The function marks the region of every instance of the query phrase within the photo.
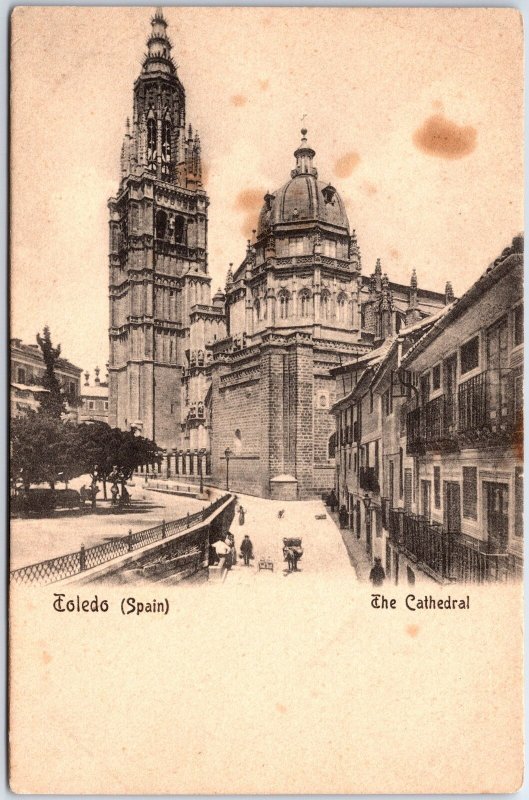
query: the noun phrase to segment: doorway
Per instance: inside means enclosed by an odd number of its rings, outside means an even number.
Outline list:
[[[483,485],[485,492],[485,499],[487,519],[487,529],[490,552],[497,553],[502,553],[506,551],[508,542],[508,528],[509,524],[508,509],[508,484],[492,482],[484,482]]]
[[[445,492],[444,503],[444,509],[445,531],[448,533],[461,533],[461,493],[459,482],[446,481],[444,483]]]

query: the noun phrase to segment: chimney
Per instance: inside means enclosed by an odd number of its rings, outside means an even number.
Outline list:
[[[100,368],[96,366],[95,371],[95,385],[98,386],[100,385],[100,380],[99,376],[100,372]]]

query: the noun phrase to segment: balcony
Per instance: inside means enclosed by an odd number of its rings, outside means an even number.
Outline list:
[[[374,467],[360,467],[359,478],[359,484],[360,488],[366,491],[370,491],[377,494],[380,492],[380,489],[378,477]]]
[[[505,581],[516,577],[511,558],[507,554],[487,553],[485,544],[459,533],[446,533],[440,523],[433,523],[421,515],[409,514],[402,509],[390,508],[389,513],[389,532],[390,540],[397,549],[414,562],[425,572],[439,582],[483,583],[493,581]]]
[[[511,441],[517,423],[514,412],[514,378],[506,369],[502,371],[485,371],[458,385],[457,394],[444,394],[430,401],[425,405],[408,412],[406,421],[407,435],[407,454],[420,455],[429,450],[453,450],[466,445],[475,445],[484,440],[489,444],[498,441]]]

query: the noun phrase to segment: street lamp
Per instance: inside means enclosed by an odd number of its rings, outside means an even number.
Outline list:
[[[367,512],[369,512],[370,506],[371,508],[372,499],[367,490],[362,498],[366,511]]]
[[[202,495],[204,490],[203,477],[203,467],[202,463],[203,457],[207,451],[203,448],[197,451],[198,468],[200,481],[200,494]]]
[[[229,460],[232,454],[231,448],[227,447],[224,453],[226,460],[226,490],[229,491]]]

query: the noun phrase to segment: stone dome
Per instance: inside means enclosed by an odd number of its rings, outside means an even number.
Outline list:
[[[319,222],[340,229],[342,233],[349,233],[349,223],[343,202],[337,191],[331,184],[318,180],[317,171],[311,164],[315,153],[307,144],[305,128],[303,128],[301,145],[295,153],[297,164],[291,175],[291,179],[273,194],[267,193],[264,198],[265,202],[259,216],[257,232],[257,239],[267,234],[277,225],[310,222]]]

